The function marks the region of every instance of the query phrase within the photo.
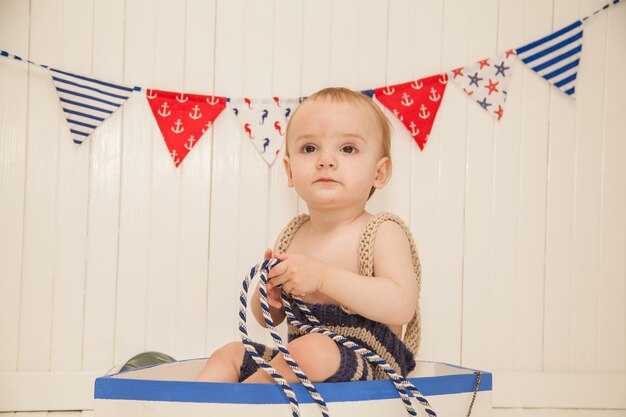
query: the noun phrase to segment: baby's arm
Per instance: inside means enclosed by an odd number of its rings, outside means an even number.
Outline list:
[[[413,266],[409,242],[403,229],[394,222],[383,222],[378,230],[374,248],[374,277],[365,277],[332,264],[320,262],[304,256],[288,255],[287,259],[272,270],[270,276],[277,276],[270,281],[276,285],[283,284],[284,290],[302,296],[318,290],[352,311],[372,320],[391,325],[402,325],[408,323],[414,315],[417,302],[417,284]]]

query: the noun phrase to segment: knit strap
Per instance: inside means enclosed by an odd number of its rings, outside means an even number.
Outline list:
[[[421,334],[419,303],[419,295],[421,283],[421,267],[418,254],[416,248],[411,232],[407,226],[398,216],[388,213],[382,213],[372,217],[367,223],[359,241],[358,251],[359,259],[359,274],[366,276],[373,276],[374,272],[374,247],[375,237],[380,225],[386,221],[392,221],[401,226],[405,233],[409,242],[413,266],[417,283],[418,301],[414,316],[408,324],[406,330],[404,337],[404,342],[414,355],[416,355],[420,344]]]
[[[309,214],[300,214],[292,219],[284,229],[282,230],[277,243],[277,253],[285,253],[289,247],[296,233],[303,224],[309,220]]]

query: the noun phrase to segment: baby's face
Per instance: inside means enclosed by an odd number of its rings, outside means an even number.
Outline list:
[[[347,102],[315,101],[306,101],[300,107],[290,122],[287,138],[287,144],[289,156],[285,158],[285,165],[290,184],[309,205],[328,205],[365,204],[372,186],[377,186],[377,175],[379,164],[388,158],[383,158],[382,133],[375,118],[366,106]]]

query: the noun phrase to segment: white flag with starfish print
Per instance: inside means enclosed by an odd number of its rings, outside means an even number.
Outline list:
[[[455,69],[449,74],[449,78],[462,88],[467,95],[484,109],[499,120],[501,119],[504,112],[504,107],[507,97],[507,88],[512,75],[513,68],[516,60],[514,51],[510,50],[496,57],[481,60],[472,65]]]

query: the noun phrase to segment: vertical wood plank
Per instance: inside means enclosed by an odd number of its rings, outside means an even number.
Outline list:
[[[229,282],[226,298],[227,313],[233,320],[233,329],[235,329],[235,319],[237,315],[238,303],[237,299],[243,278],[253,265],[262,261],[268,232],[267,227],[270,168],[249,138],[240,129],[237,137],[241,142],[241,169],[238,174],[239,184],[238,237],[235,262],[231,275],[223,278]],[[274,92],[273,79],[274,27],[274,5],[272,0],[246,0],[244,4],[244,24],[242,29],[244,35],[242,87],[244,97],[254,97],[264,100],[257,105],[272,104]],[[253,339],[271,341],[266,331],[257,325],[253,317],[250,316],[250,334]]]
[[[205,352],[204,348],[206,325],[206,298],[208,259],[210,205],[209,200],[211,189],[211,157],[213,137],[213,129],[209,129],[199,140],[180,167],[181,173],[180,208],[178,253],[179,261],[177,275],[176,306],[177,316],[175,353],[177,358],[201,357]],[[215,1],[188,0],[186,5],[185,64],[185,89],[191,93],[214,94],[214,86]]]
[[[605,81],[606,27],[607,13],[602,13],[584,25],[584,51],[579,70],[576,91],[577,114],[575,175],[573,179],[575,190],[573,213],[572,280],[572,330],[570,342],[572,346],[572,370],[590,371],[598,369],[598,342],[596,337],[588,337],[598,332],[598,280],[590,280],[589,277],[599,274],[600,223],[602,143],[603,130],[604,96],[600,87]]]
[[[85,278],[85,267],[89,186],[90,169],[89,165],[92,136],[80,145],[74,144],[70,137],[69,126],[59,105],[56,105],[57,113],[62,120],[58,140],[58,186],[57,191],[54,283],[50,364],[50,370],[81,370],[82,363],[83,321]],[[62,63],[58,68],[71,68],[70,72],[91,75],[93,2],[70,0],[64,0],[60,6],[63,13],[59,22],[62,28]],[[75,19],[76,14],[87,17],[84,19]]]
[[[238,238],[241,232],[238,227],[239,199],[239,173],[244,168],[241,163],[242,131],[241,125],[232,112],[232,108],[227,107],[214,125],[212,173],[209,257],[207,327],[206,351],[210,352],[236,337],[236,320],[229,297],[239,289],[235,279],[240,269],[237,265]],[[243,62],[244,40],[244,2],[240,0],[231,2],[218,2],[217,7],[215,86],[217,94],[233,97],[242,97]]]
[[[457,363],[461,360],[462,335],[461,320],[462,297],[465,187],[467,106],[471,105],[464,94],[454,84],[449,82],[431,134],[430,142],[414,165],[412,212],[421,214],[412,216],[418,231],[416,237],[421,253],[423,268],[422,290],[423,340],[423,356],[437,360],[447,360]],[[468,63],[469,39],[466,35],[470,27],[469,15],[471,5],[468,1],[442,5],[441,13],[441,66],[438,71],[448,71]],[[435,35],[418,32],[420,49],[424,48],[426,41]],[[422,64],[420,57],[418,66],[433,71],[433,63]],[[426,6],[421,6],[417,12],[421,13]],[[420,72],[420,76],[428,74]]]
[[[549,101],[550,85],[533,71],[518,61],[515,67],[515,73],[509,90],[512,97],[507,106],[515,100],[521,103],[519,113],[513,114],[507,109],[507,118],[517,118],[520,134],[516,139],[520,141],[520,174],[519,183],[520,191],[517,226],[518,230],[516,280],[515,294],[517,294],[515,322],[515,368],[522,370],[540,370],[542,365],[544,278],[545,250],[545,209],[546,205],[549,111]],[[552,5],[546,2],[530,1],[524,4],[522,10],[511,9],[511,19],[521,23],[518,16],[524,16],[522,28],[518,26],[515,39],[511,39],[511,46],[518,47],[551,32]]]
[[[413,18],[415,9],[413,1],[396,1],[388,3],[387,7],[388,13],[385,18],[381,16],[378,24],[385,25],[386,29],[386,53],[380,57],[386,57],[387,63],[384,84],[391,85],[413,79],[414,75],[414,58],[415,24]],[[392,140],[392,155],[393,171],[391,179],[382,190],[377,190],[371,198],[367,206],[370,212],[391,211],[407,221],[410,221],[408,200],[406,196],[406,190],[410,190],[411,180],[411,155],[418,149],[402,123],[385,107],[380,106],[391,121],[395,134]],[[407,32],[413,36],[406,38]],[[385,86],[381,84],[374,87]]]
[[[0,89],[3,93],[0,97],[0,274],[0,332],[3,341],[0,345],[0,371],[15,371],[17,367],[21,277],[22,271],[24,204],[26,161],[28,78],[29,66],[23,63],[6,59],[0,59]],[[15,54],[22,56],[28,56],[29,30],[29,5],[18,0],[4,2],[0,3],[0,37],[6,44],[5,48]]]
[[[468,107],[466,168],[465,235],[465,246],[463,292],[463,335],[462,364],[480,367],[492,366],[490,361],[493,350],[492,338],[496,323],[493,310],[497,287],[497,279],[492,272],[493,228],[492,217],[493,213],[494,149],[494,118],[475,103],[469,102]],[[471,21],[469,35],[470,39],[469,62],[475,62],[495,54],[497,33],[497,2],[473,3],[470,16]]]
[[[303,25],[303,2],[295,2],[288,0],[275,0],[274,5],[273,66],[273,75],[272,82],[275,93],[282,97],[296,99],[302,95],[301,89]],[[267,222],[268,232],[266,247],[273,248],[279,233],[289,220],[297,214],[298,199],[294,190],[287,187],[287,179],[282,160],[285,154],[286,144],[281,150],[270,170],[268,201],[268,218]]]
[[[574,173],[574,167],[576,150],[572,140],[576,135],[576,104],[568,97],[554,87],[550,89],[550,143],[549,147],[546,234],[546,267],[544,337],[544,370],[565,370],[570,369],[572,349],[571,343],[571,329],[574,324],[571,320],[572,294],[571,280],[572,274],[572,259],[574,188],[572,180]],[[556,31],[578,18],[578,5],[573,2],[556,1],[554,7],[553,26],[551,30]]]
[[[146,100],[144,90],[129,99],[122,110],[121,176],[119,234],[115,331],[115,346],[114,363],[120,363],[146,348],[146,295],[149,272],[149,256],[151,201],[152,151],[154,147],[162,144],[154,144],[154,131],[157,127]],[[124,52],[124,83],[150,88],[154,86],[154,54],[155,10],[151,1],[132,0],[125,3]]]
[[[153,142],[151,190],[150,239],[147,243],[149,250],[146,325],[146,349],[161,351],[175,355],[177,326],[176,295],[178,284],[178,273],[179,256],[178,247],[179,243],[181,170],[174,165],[160,130],[155,126],[151,134]],[[185,7],[165,1],[157,1],[155,5],[155,22],[153,40],[155,84],[166,90],[180,92],[187,92],[184,81],[185,47]]]
[[[460,103],[464,111],[466,99],[457,95],[456,86],[449,82],[425,151],[413,153],[411,201],[411,225],[419,247],[422,264],[422,288],[421,301],[423,324],[422,346],[421,353],[423,357],[458,363],[460,359],[461,335],[461,277],[463,214],[458,208],[463,205],[449,203],[448,198],[463,199],[464,161],[450,162],[465,155],[457,150],[462,143],[459,137],[452,136],[453,140],[447,138],[446,129],[457,124],[458,116],[450,113],[455,103]],[[438,73],[451,69],[444,66],[444,55],[451,49],[462,53],[464,46],[459,42],[448,43],[458,23],[453,16],[447,15],[445,5],[425,1],[416,3],[415,19],[421,23],[416,27],[415,56],[416,78]],[[454,147],[449,153],[445,150],[450,146]],[[441,305],[448,306],[442,310]]]
[[[366,88],[355,84],[357,71],[359,47],[354,47],[359,45],[359,15],[355,13],[358,8],[358,1],[352,0],[338,2],[331,3],[331,17],[330,70],[330,85],[335,86],[345,86],[353,89]]]
[[[114,341],[115,329],[120,199],[122,116],[123,110],[119,110],[107,119],[94,133],[90,141],[91,151],[88,214],[88,227],[86,249],[86,261],[84,329],[82,363],[83,370],[94,371],[110,369],[114,364]],[[97,0],[93,6],[93,64],[92,73],[95,78],[121,84],[123,80],[124,56],[124,2],[120,0],[115,1]]]
[[[623,162],[626,158],[626,143],[623,139],[626,128],[623,105],[626,94],[626,86],[621,82],[623,69],[626,65],[626,51],[623,47],[626,36],[626,6],[610,8],[607,14],[607,37],[601,42],[606,42],[606,57],[604,65],[605,76],[604,89],[604,116],[603,121],[604,131],[602,155],[600,234],[598,281],[598,371],[626,372],[626,283],[626,264],[624,257],[626,250],[626,190]],[[594,133],[593,140],[599,140]]]
[[[22,282],[21,290],[18,371],[41,371],[49,369],[52,325],[52,307],[55,260],[58,159],[58,144],[66,130],[57,105],[51,104],[58,100],[48,71],[37,68],[30,68],[28,81],[27,148],[26,182],[24,216],[24,238]],[[62,9],[57,2],[33,1],[30,6],[30,44],[29,55],[36,61],[57,67],[61,62],[62,50],[62,30],[57,25],[62,19]]]

